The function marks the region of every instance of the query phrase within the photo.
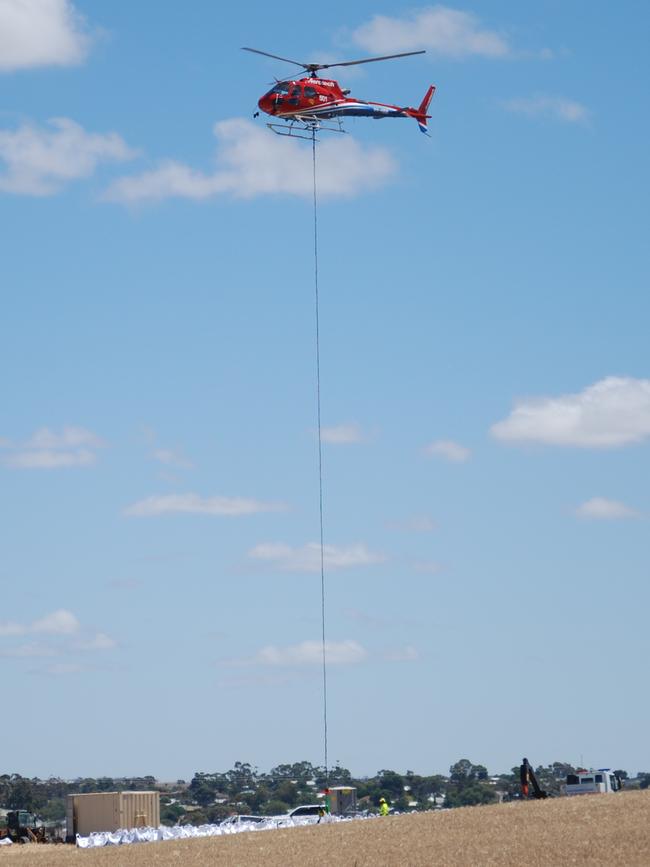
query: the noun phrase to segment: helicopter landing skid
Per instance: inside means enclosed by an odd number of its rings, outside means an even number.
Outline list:
[[[347,131],[343,128],[340,118],[335,125],[324,124],[321,120],[315,117],[306,117],[299,119],[294,119],[286,122],[288,126],[272,123],[266,123],[267,127],[272,130],[275,134],[283,136],[312,140],[317,132],[323,131],[330,132],[336,132],[346,134]]]

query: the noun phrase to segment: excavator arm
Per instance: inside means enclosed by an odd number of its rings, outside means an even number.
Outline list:
[[[549,797],[548,793],[540,787],[534,771],[527,758],[524,758],[520,767],[520,778],[522,793],[523,797],[531,797],[537,799],[544,799]],[[532,786],[532,792],[530,791],[529,784]]]

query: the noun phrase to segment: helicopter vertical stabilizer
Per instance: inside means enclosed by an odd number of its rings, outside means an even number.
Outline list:
[[[404,110],[407,114],[417,120],[420,129],[424,134],[428,134],[427,121],[430,116],[427,113],[433,96],[435,92],[435,85],[431,85],[428,89],[418,109],[410,107]]]
[[[431,85],[427,91],[418,109],[418,113],[426,115],[430,105],[433,96],[435,92],[435,85]]]

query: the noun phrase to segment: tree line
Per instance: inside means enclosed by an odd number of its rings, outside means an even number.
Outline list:
[[[65,817],[66,795],[71,794],[123,790],[158,790],[161,795],[161,820],[164,824],[217,822],[233,814],[280,815],[299,805],[317,802],[317,794],[327,786],[347,785],[356,787],[359,809],[375,810],[382,796],[398,811],[461,807],[515,799],[520,796],[519,766],[512,768],[510,773],[490,776],[486,767],[461,758],[450,767],[449,774],[420,775],[408,769],[404,774],[384,768],[371,777],[354,778],[349,770],[337,764],[327,774],[324,768],[305,761],[279,765],[265,773],[248,763],[236,762],[230,770],[223,772],[196,772],[190,781],[159,782],[154,776],[79,778],[73,780],[29,778],[16,774],[0,774],[0,806],[6,810],[26,810],[36,814],[45,821],[60,821]],[[577,769],[565,761],[534,769],[541,787],[553,795],[560,795],[567,775]],[[650,788],[650,772],[640,772],[632,783],[625,771],[618,769],[616,773],[635,787]]]

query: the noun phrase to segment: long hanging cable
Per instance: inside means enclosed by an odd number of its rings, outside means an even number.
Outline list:
[[[314,275],[315,297],[315,326],[317,405],[318,451],[319,497],[320,549],[321,595],[322,657],[323,719],[324,751],[324,762],[326,782],[326,787],[329,783],[328,748],[327,691],[327,670],[325,618],[325,581],[324,558],[323,501],[322,442],[321,419],[320,358],[319,294],[318,277],[318,234],[317,211],[316,158],[316,130],[312,127],[313,196],[314,232]]]

